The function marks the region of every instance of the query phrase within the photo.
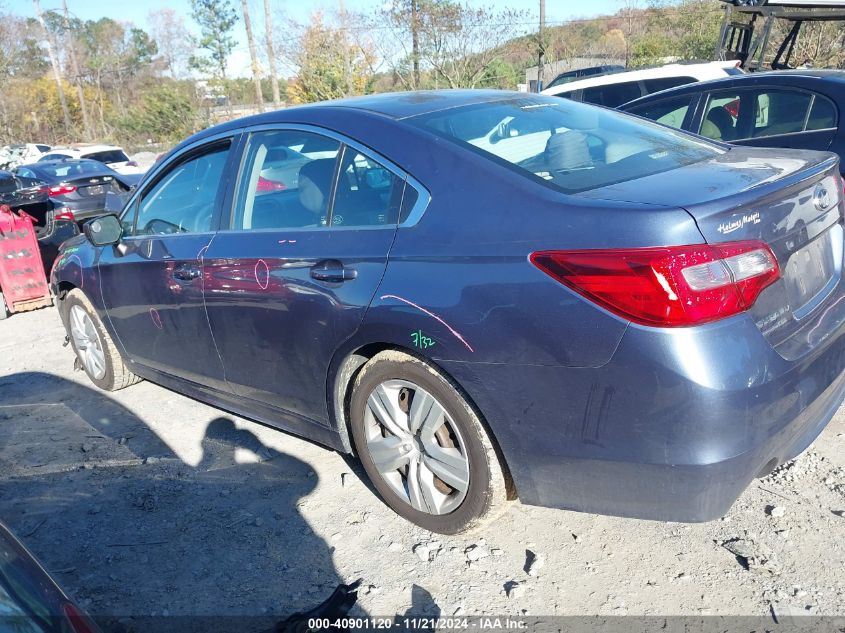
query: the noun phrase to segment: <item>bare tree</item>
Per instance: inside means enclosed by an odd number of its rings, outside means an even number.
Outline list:
[[[147,19],[153,39],[157,42],[159,52],[162,56],[171,77],[176,78],[182,76],[187,64],[187,60],[193,51],[195,44],[194,39],[186,28],[184,18],[171,8],[165,8],[150,12]]]
[[[75,85],[76,85],[83,125],[83,137],[85,141],[93,139],[91,123],[89,117],[84,91],[75,49],[76,44],[70,27],[69,14],[66,0],[62,0],[64,37],[66,50],[67,50]]]
[[[526,16],[524,12],[509,10],[494,12],[490,10],[446,1],[425,5],[426,11],[420,14],[420,56],[450,88],[466,87],[473,88],[496,60],[501,58],[503,45],[520,33],[519,23],[524,23]]]
[[[260,70],[255,42],[249,13],[248,0],[241,0],[242,13],[246,32],[251,61],[251,68],[256,96],[256,102],[260,112],[264,112],[264,102],[261,84]]]
[[[71,126],[71,119],[64,91],[62,73],[58,58],[53,44],[51,35],[45,23],[41,9],[39,0],[33,0],[34,7],[36,16],[42,30],[46,47],[52,68],[63,115],[66,133],[70,132]]]
[[[264,0],[265,43],[269,67],[274,107],[278,108],[281,102],[280,97],[278,77],[273,40],[272,25],[272,18],[270,8],[269,0]]]

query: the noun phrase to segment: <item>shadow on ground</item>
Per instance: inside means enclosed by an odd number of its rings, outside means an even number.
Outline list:
[[[259,630],[264,623],[233,624],[218,617],[265,615],[273,621],[320,604],[341,581],[334,567],[330,549],[301,516],[297,506],[317,485],[317,477],[307,464],[287,454],[268,450],[252,432],[236,428],[232,419],[220,416],[209,424],[202,442],[203,458],[196,468],[182,462],[136,415],[103,393],[50,374],[24,373],[0,378],[0,519],[23,539],[54,577],[95,617],[108,617],[109,628],[129,630]],[[220,627],[162,618],[156,627],[136,619],[147,616],[204,615],[220,621]],[[233,452],[241,447],[259,453],[260,462],[234,465]],[[139,455],[161,455],[165,458],[143,460]]]

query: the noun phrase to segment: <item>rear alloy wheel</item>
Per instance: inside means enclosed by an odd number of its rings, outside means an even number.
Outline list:
[[[387,503],[399,514],[427,530],[449,534],[465,531],[492,516],[502,507],[506,498],[505,479],[496,454],[486,430],[468,402],[445,377],[421,360],[403,353],[391,351],[378,354],[365,365],[357,378],[351,402],[351,426],[357,452],[372,482]]]
[[[80,289],[74,289],[67,294],[62,303],[63,320],[73,349],[81,366],[94,384],[105,390],[114,391],[138,382],[140,379],[128,370],[114,344],[92,306]]]

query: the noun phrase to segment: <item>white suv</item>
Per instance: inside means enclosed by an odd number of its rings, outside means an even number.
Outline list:
[[[65,148],[54,148],[39,158],[39,162],[51,160],[70,159],[89,159],[103,163],[120,174],[139,174],[144,172],[135,161],[131,161],[122,148],[117,146],[86,144],[80,144]]]
[[[738,67],[740,62],[734,60],[699,63],[674,63],[652,68],[608,74],[571,82],[546,89],[542,93],[613,108],[645,95],[681,85],[745,73]]]

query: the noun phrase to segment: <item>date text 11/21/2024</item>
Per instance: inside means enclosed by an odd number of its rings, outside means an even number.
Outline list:
[[[364,629],[385,630],[401,630],[405,631],[416,630],[426,631],[437,630],[445,630],[449,631],[464,630],[494,631],[501,630],[524,630],[529,627],[526,621],[510,617],[498,617],[490,616],[474,618],[464,617],[433,617],[420,616],[416,617],[376,618],[371,617],[355,618],[308,618],[308,628],[313,631],[326,630],[360,630]]]

